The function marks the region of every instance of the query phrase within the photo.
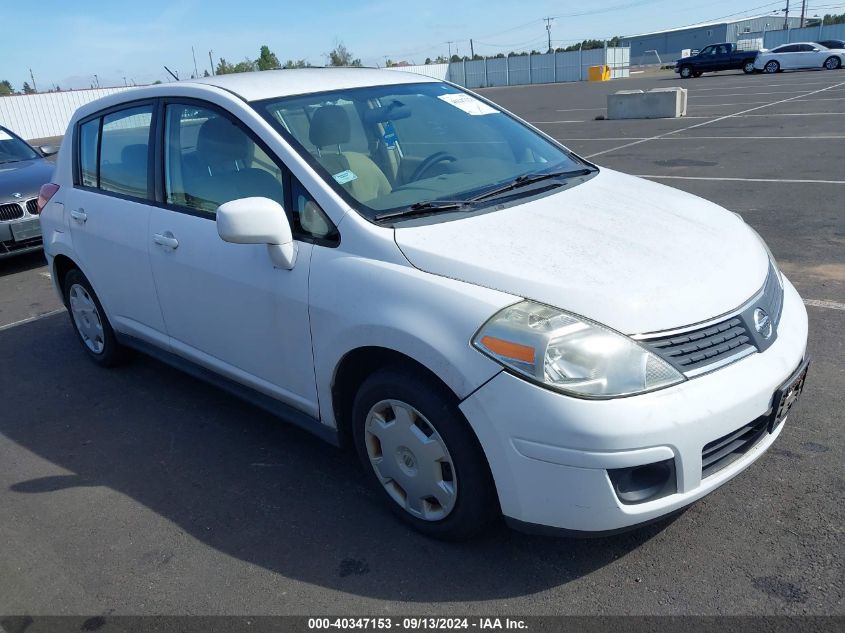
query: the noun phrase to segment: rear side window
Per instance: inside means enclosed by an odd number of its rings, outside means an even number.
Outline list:
[[[99,187],[104,190],[131,196],[146,197],[147,193],[149,142],[152,113],[152,104],[108,114],[103,118],[99,165],[100,169],[99,180]]]
[[[281,170],[267,154],[243,129],[215,110],[192,105],[168,104],[165,114],[165,193],[167,203],[213,215],[220,204],[245,197],[267,197],[284,206],[284,190]]]
[[[132,197],[148,199],[148,164],[153,105],[147,104],[116,111],[83,123],[78,127],[77,159],[79,170],[78,184]]]
[[[82,185],[90,187],[97,187],[97,153],[99,134],[99,129],[100,119],[94,119],[80,126],[79,131],[79,139],[78,143],[79,151],[80,181]]]

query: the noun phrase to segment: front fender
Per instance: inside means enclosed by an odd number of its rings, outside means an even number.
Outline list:
[[[382,347],[409,356],[433,372],[460,398],[464,398],[501,370],[501,366],[475,350],[469,342],[478,328],[498,310],[517,301],[519,297],[423,272],[405,264],[384,262],[351,255],[336,249],[319,248],[314,251],[311,267],[309,297],[315,372],[322,421],[329,426],[337,426],[332,408],[332,382],[339,363],[350,352],[363,347]]]

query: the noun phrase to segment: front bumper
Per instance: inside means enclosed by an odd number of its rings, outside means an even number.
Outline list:
[[[36,250],[42,248],[42,236],[39,221],[37,216],[26,215],[20,219],[0,222],[0,258],[6,257]]]
[[[770,411],[774,392],[801,362],[806,352],[807,318],[805,307],[792,285],[785,279],[783,310],[775,343],[763,353],[756,353],[723,368],[669,388],[633,397],[599,401],[568,397],[530,383],[503,371],[461,403],[462,411],[474,429],[486,453],[497,488],[503,514],[513,522],[581,532],[608,532],[654,520],[683,508],[728,481],[760,457],[776,439],[784,425],[763,436],[751,449],[719,471],[702,478],[702,449],[709,443],[730,434]],[[607,470],[642,465],[665,460],[674,460],[677,491],[661,498],[632,505],[619,501]]]

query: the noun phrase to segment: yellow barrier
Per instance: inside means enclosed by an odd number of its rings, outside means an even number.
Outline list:
[[[590,66],[588,69],[588,81],[606,81],[610,79],[611,72],[609,66],[605,65],[601,65],[597,66]]]

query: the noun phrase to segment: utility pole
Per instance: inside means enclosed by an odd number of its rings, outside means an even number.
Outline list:
[[[212,56],[213,51],[210,50],[208,54],[211,68],[211,74],[212,76],[216,75],[213,61]]]
[[[786,30],[789,28],[789,16],[790,0],[787,0],[786,3],[785,15],[785,19],[783,29]]]
[[[473,40],[471,39],[470,38],[471,57],[473,60],[475,56],[474,51]]]
[[[452,57],[451,48],[451,44],[455,42],[453,41],[449,41],[447,42],[448,48],[448,52],[449,50],[448,56],[448,60],[451,61],[451,55]]]
[[[31,79],[32,81],[32,88],[34,92],[37,92],[36,82],[35,81],[33,73],[31,67],[29,70]]]
[[[95,80],[95,86],[98,88],[100,88],[98,77],[95,73],[93,76]]]
[[[802,0],[801,18],[800,22],[800,26],[802,29],[805,25],[806,2],[806,0]]]
[[[551,26],[553,18],[549,17],[544,18],[546,23],[546,27],[548,38],[548,48],[547,52],[552,52],[551,37]]]
[[[194,65],[195,72],[194,74],[194,78],[198,78],[199,77],[194,47],[192,45],[192,53]]]

